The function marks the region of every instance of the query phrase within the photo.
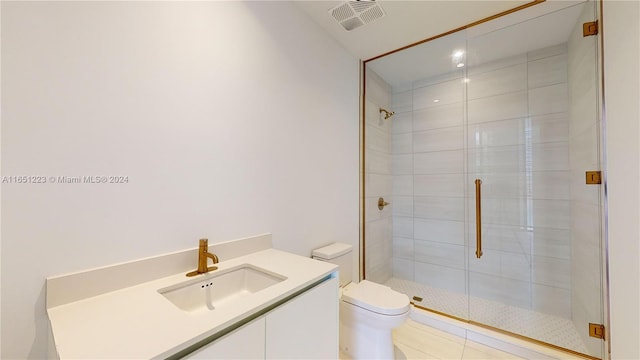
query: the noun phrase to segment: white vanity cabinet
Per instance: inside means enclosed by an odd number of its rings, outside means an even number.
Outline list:
[[[333,277],[266,314],[266,359],[338,359],[338,279]]]
[[[246,324],[230,333],[199,349],[187,355],[182,359],[218,359],[222,360],[227,359],[265,359],[265,317],[263,316]]]
[[[189,354],[183,359],[338,359],[338,279],[334,277],[323,282],[293,298],[254,320]]]
[[[338,294],[337,265],[271,248],[270,233],[219,244],[211,250],[226,259],[217,264],[218,270],[196,278],[185,277],[199,248],[47,279],[47,311],[51,332],[51,355],[60,359],[264,359],[338,358]]]

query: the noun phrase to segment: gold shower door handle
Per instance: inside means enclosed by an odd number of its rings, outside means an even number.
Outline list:
[[[475,253],[477,258],[480,258],[482,255],[482,234],[481,230],[482,226],[481,219],[481,186],[482,182],[479,178],[475,180],[476,198],[476,251]]]

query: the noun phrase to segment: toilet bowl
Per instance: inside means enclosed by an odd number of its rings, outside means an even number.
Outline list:
[[[340,301],[340,350],[355,359],[394,359],[394,351],[391,331],[402,324],[408,318],[410,309],[409,300],[406,295],[395,291],[390,288],[364,279],[358,284],[350,283],[343,289]]]
[[[336,243],[313,251],[313,258],[318,260],[331,262],[339,265],[341,288],[339,310],[340,323],[339,338],[340,350],[354,359],[394,359],[394,350],[391,331],[402,324],[408,318],[410,309],[409,298],[404,294],[397,292],[386,286],[366,280],[357,283],[351,282],[352,264],[352,247],[347,244]]]

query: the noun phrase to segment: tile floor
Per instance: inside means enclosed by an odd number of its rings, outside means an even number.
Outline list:
[[[507,305],[482,298],[472,297],[471,302],[475,305],[469,309],[469,300],[466,295],[453,292],[398,278],[392,278],[384,284],[395,290],[406,294],[411,298],[414,294],[423,297],[423,301],[415,304],[463,318],[472,318],[478,322],[501,329],[586,354],[588,351],[572,321],[560,317]],[[468,311],[472,312],[470,317]]]
[[[442,360],[456,359],[460,360],[467,359],[489,360],[510,359],[517,359],[535,360],[542,359],[579,360],[583,358],[573,356],[568,354],[546,349],[546,356],[541,354],[524,357],[516,355],[482,344],[452,334],[420,323],[409,318],[402,326],[393,331],[393,339],[396,350],[395,360],[437,359]],[[340,353],[340,360],[352,360],[347,354]]]
[[[408,320],[407,322],[393,332],[393,336],[395,347],[401,351],[396,354],[396,360],[433,359],[483,359],[487,360],[500,359],[524,359],[515,355],[486,346],[421,324],[412,320]]]

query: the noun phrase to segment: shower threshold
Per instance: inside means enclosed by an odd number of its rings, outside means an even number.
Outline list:
[[[525,357],[532,356],[531,351],[541,354],[544,348],[561,350],[574,354],[575,358],[594,359],[599,358],[586,355],[588,351],[574,325],[570,320],[561,317],[507,305],[494,301],[474,297],[471,317],[475,321],[468,321],[469,303],[466,295],[453,292],[398,278],[391,278],[384,284],[395,290],[407,294],[410,298],[417,296],[422,301],[411,300],[415,307],[412,313],[412,317],[415,321],[491,346],[501,344],[505,351],[514,353],[513,344],[518,341],[527,344],[544,344],[535,346],[538,350],[529,350],[521,354]],[[526,350],[527,346],[515,346]],[[472,339],[468,337],[473,335],[478,339]],[[469,331],[474,328],[479,331]]]

